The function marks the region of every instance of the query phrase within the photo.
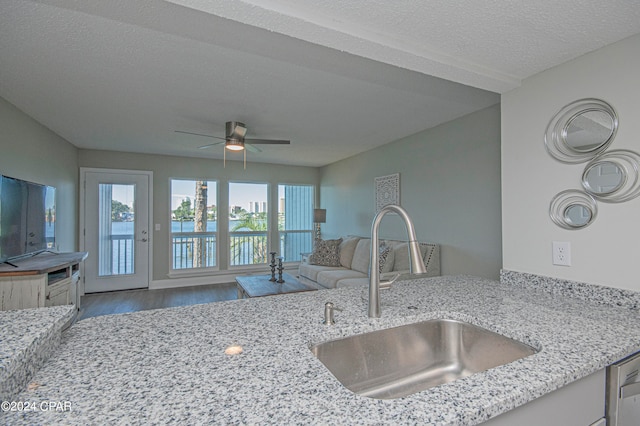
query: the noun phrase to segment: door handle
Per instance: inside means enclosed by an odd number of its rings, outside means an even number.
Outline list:
[[[147,238],[143,238],[135,241],[143,242],[147,242],[148,240]]]
[[[635,396],[640,394],[640,382],[637,382],[622,386],[620,389],[620,397],[621,399],[625,399],[630,397]]]

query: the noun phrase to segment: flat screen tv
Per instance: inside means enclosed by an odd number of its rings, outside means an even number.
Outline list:
[[[15,259],[55,248],[55,229],[56,219],[55,196],[55,188],[5,176],[0,175],[0,262],[8,262]]]

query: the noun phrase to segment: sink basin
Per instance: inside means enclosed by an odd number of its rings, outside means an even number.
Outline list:
[[[405,396],[526,357],[537,352],[534,348],[520,342],[466,322],[446,319],[437,319],[361,334],[317,344],[311,347],[312,352],[345,387],[358,394],[376,399],[391,399]]]

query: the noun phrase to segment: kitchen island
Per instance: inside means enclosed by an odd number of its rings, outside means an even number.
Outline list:
[[[382,318],[367,318],[367,288],[346,288],[232,301],[91,318],[76,323],[64,333],[62,345],[32,378],[32,386],[15,397],[20,401],[51,401],[65,403],[60,410],[11,411],[0,414],[8,424],[407,424],[474,425],[494,417],[587,376],[640,349],[640,314],[635,293],[595,286],[565,285],[560,291],[527,276],[505,274],[502,282],[466,276],[429,278],[399,282],[382,294]],[[399,399],[379,400],[357,395],[343,387],[308,349],[313,343],[434,318],[448,318],[466,321],[531,345],[540,351],[524,359]],[[324,303],[330,301],[343,311],[336,312],[334,326],[321,325]],[[244,351],[237,355],[225,355],[225,348],[239,344]]]

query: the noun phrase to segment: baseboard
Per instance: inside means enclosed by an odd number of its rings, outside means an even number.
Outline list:
[[[174,288],[195,286],[202,285],[221,284],[235,282],[235,274],[224,274],[226,275],[205,276],[185,278],[177,278],[161,280],[154,280],[149,283],[149,290]]]

